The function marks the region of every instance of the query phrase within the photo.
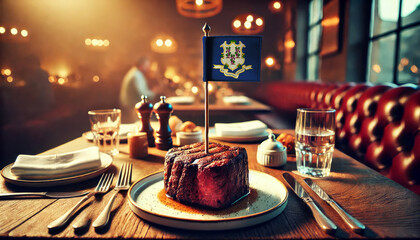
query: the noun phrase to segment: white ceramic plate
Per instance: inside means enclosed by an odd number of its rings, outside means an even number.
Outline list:
[[[166,100],[166,102],[173,104],[193,104],[195,100],[193,96],[176,96],[172,97],[168,97]]]
[[[11,168],[14,164],[10,164],[3,168],[1,174],[5,180],[7,182],[11,183],[15,185],[27,187],[48,187],[64,185],[84,181],[95,177],[101,174],[107,170],[112,164],[113,158],[109,155],[104,153],[100,153],[101,166],[99,169],[89,172],[69,177],[60,178],[44,179],[20,179],[11,172]]]
[[[268,132],[266,131],[258,135],[250,136],[222,136],[216,135],[215,128],[210,128],[209,131],[209,138],[216,140],[224,141],[229,142],[254,142],[263,140],[267,139],[268,136]]]
[[[158,224],[176,228],[194,230],[223,230],[241,228],[255,225],[270,220],[278,215],[283,211],[287,204],[288,192],[285,186],[277,179],[267,174],[250,169],[249,177],[251,192],[248,196],[226,209],[222,210],[209,210],[185,206],[187,210],[169,204],[165,204],[159,198],[164,194],[163,185],[163,172],[154,173],[140,180],[133,184],[128,193],[130,207],[134,213],[143,219]],[[186,206],[181,204],[177,205]]]

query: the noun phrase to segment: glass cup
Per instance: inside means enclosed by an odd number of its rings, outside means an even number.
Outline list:
[[[99,151],[113,156],[119,153],[118,146],[119,148],[119,131],[121,123],[121,109],[105,109],[103,110],[92,110],[88,112],[91,125],[91,130],[94,136],[94,141],[99,148]]]
[[[329,175],[331,167],[335,143],[335,109],[319,109],[299,108],[297,110],[297,114],[295,130],[296,137],[295,138],[295,145],[297,169],[299,173],[316,177],[324,177]]]

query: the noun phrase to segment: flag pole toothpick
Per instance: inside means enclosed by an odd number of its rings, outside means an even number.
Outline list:
[[[209,153],[209,136],[208,138],[209,130],[209,105],[208,86],[208,79],[204,79],[206,80],[204,84],[205,94],[205,152],[208,153]],[[209,25],[206,22],[202,29],[205,37],[208,37],[211,29]]]

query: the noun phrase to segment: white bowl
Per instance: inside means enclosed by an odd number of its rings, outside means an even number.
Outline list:
[[[177,132],[176,134],[178,145],[181,146],[182,146],[204,141],[203,140],[202,133],[201,131],[197,131],[193,132]]]

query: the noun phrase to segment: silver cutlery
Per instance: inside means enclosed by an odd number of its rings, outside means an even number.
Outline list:
[[[105,227],[108,222],[113,203],[119,191],[124,190],[128,190],[130,186],[131,182],[132,172],[132,163],[125,163],[121,167],[116,185],[114,189],[114,193],[113,195],[104,209],[101,213],[93,223],[93,227],[98,228]]]
[[[65,225],[66,223],[81,205],[86,201],[93,196],[98,193],[106,193],[108,190],[112,182],[114,175],[113,173],[103,173],[99,181],[97,186],[93,192],[91,192],[84,197],[74,206],[63,215],[48,225],[48,228],[51,229],[59,228]]]
[[[321,228],[328,233],[333,233],[337,228],[337,226],[320,210],[306,191],[295,179],[291,174],[287,173],[283,173],[283,177],[286,181],[288,184],[296,194],[299,197],[309,206],[316,221]]]
[[[89,193],[87,192],[21,192],[17,193],[1,193],[0,195],[0,199],[7,198],[12,198],[31,197],[35,196],[51,198],[70,198],[83,196]]]
[[[303,180],[308,184],[308,185],[318,196],[329,204],[340,216],[345,222],[353,231],[357,233],[361,233],[365,229],[365,225],[363,224],[355,218],[348,213],[339,205],[332,199],[329,196],[321,187],[312,181],[312,179],[307,178]]]

